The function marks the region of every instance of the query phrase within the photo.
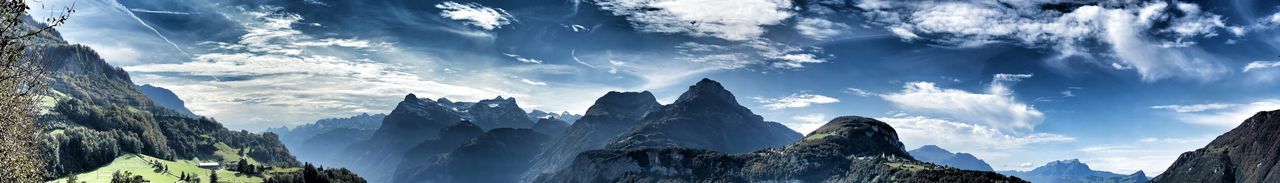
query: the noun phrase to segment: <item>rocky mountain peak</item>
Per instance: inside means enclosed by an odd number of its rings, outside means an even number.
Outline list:
[[[1060,160],[1051,162],[1032,171],[1034,171],[1043,169],[1048,170],[1091,170],[1088,165],[1081,162],[1077,159],[1070,159],[1066,160]]]
[[[870,118],[855,116],[844,116],[836,118],[812,132],[799,142],[787,149],[791,150],[808,151],[835,152],[843,156],[868,156],[889,155],[907,158],[911,157],[905,149],[903,144],[899,141],[895,130],[886,123]]]
[[[500,96],[493,99],[487,100],[481,100],[472,105],[467,112],[473,123],[485,129],[506,128],[530,128],[535,123],[528,118],[528,114],[519,106],[514,98],[504,98]]]
[[[409,93],[411,94],[406,95],[404,99],[404,101],[408,102],[420,100],[419,99],[415,94]]]
[[[725,103],[734,105],[738,105],[736,99],[732,93],[726,90],[719,82],[705,78],[692,86],[675,101],[675,103],[685,103],[701,101],[716,103]]]
[[[655,108],[662,106],[657,101],[655,96],[651,93],[647,91],[639,92],[623,92],[611,91],[601,97],[589,108],[585,114],[587,116],[612,116],[630,119],[639,119]]]
[[[1130,175],[1132,177],[1140,177],[1145,179],[1147,177],[1144,171],[1140,170]]]

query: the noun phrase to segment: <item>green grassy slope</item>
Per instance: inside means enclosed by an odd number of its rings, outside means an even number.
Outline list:
[[[210,170],[200,168],[195,165],[201,161],[195,160],[169,161],[145,155],[137,155],[132,154],[118,157],[108,165],[88,172],[82,173],[76,175],[79,180],[90,183],[109,182],[113,173],[117,171],[126,171],[131,172],[136,175],[140,175],[152,182],[176,182],[181,173],[199,176],[203,183],[207,183]],[[275,173],[282,173],[295,172],[299,170],[298,168],[284,168],[269,171],[262,176],[256,176],[244,175],[237,172],[226,170],[217,170],[219,182],[227,182],[246,183],[263,182],[264,179]],[[158,162],[164,165],[168,166],[168,172],[163,172],[152,167],[152,163]],[[65,181],[66,177],[63,177],[49,182],[52,183],[60,183]]]

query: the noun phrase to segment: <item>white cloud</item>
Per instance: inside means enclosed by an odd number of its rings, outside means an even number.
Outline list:
[[[97,44],[87,43],[86,45],[92,48],[106,61],[113,64],[126,65],[130,65],[140,63],[141,53],[136,49],[118,42],[114,46],[98,45]]]
[[[790,12],[792,5],[791,0],[679,0],[675,1],[667,0],[602,0],[596,2],[603,9],[611,12],[615,15],[624,16],[635,25],[637,29],[648,32],[671,33],[683,33],[695,36],[715,37],[727,40],[740,41],[756,39],[765,32],[764,26],[780,24],[782,20],[790,18],[794,13]]]
[[[762,64],[779,69],[792,69],[803,68],[807,64],[813,64],[826,63],[826,59],[819,55],[822,49],[814,47],[798,47],[774,42],[762,39],[723,45],[692,42],[686,42],[676,46],[677,52],[680,56],[679,58],[690,62],[706,64],[723,69],[739,69],[758,64]]]
[[[547,86],[547,83],[544,82],[531,80],[522,78],[522,79],[519,80],[524,83],[536,86]]]
[[[1174,114],[1175,118],[1187,123],[1228,128],[1233,128],[1237,126],[1245,120],[1259,112],[1264,111],[1271,111],[1280,109],[1280,99],[1265,99],[1245,104],[1222,104],[1218,103],[1187,105],[1177,105],[1153,106],[1152,109],[1168,109],[1178,113]]]
[[[1032,129],[1044,120],[1044,114],[1031,106],[1016,100],[1007,87],[1011,82],[1030,77],[1030,75],[1002,74],[994,77],[988,93],[976,93],[955,89],[941,88],[930,82],[911,82],[904,85],[904,89],[897,93],[882,94],[881,97],[901,109],[911,112],[932,115],[943,115],[960,121],[976,123],[1004,130],[1027,129]]]
[[[856,2],[856,6],[868,10],[862,14],[904,40],[927,40],[938,45],[957,47],[976,47],[994,44],[1013,44],[1036,48],[1051,48],[1057,50],[1065,58],[1075,56],[1111,58],[1135,69],[1145,81],[1174,77],[1208,80],[1224,73],[1212,54],[1195,47],[1186,47],[1195,44],[1195,39],[1217,36],[1219,31],[1233,32],[1232,26],[1227,26],[1222,16],[1201,10],[1197,4],[1179,3],[1171,7],[1167,2],[1110,2],[1099,5],[1085,5],[1063,12],[1041,8],[1042,5],[1061,2],[1041,1],[1009,2],[985,1],[893,1],[865,0]]]
[[[920,38],[920,36],[903,27],[889,27],[888,29],[895,35],[903,39],[908,41],[918,39]]]
[[[800,34],[808,38],[816,40],[821,40],[840,35],[844,31],[851,28],[847,25],[842,23],[833,22],[825,19],[817,18],[800,18],[796,25],[794,27]]]
[[[538,59],[526,58],[519,55],[504,53],[504,55],[523,63],[536,64],[541,64],[544,62]]]
[[[819,113],[811,113],[813,114],[808,114],[793,116],[791,118],[793,121],[789,123],[785,123],[783,124],[794,130],[803,134],[807,134],[826,124],[828,119],[827,115]]]
[[[849,87],[851,88],[846,88],[845,93],[848,93],[853,94],[859,96],[866,97],[874,95],[877,95],[875,94],[859,88],[855,88]]]
[[[773,110],[792,108],[801,108],[810,106],[814,104],[826,104],[839,102],[839,100],[831,97],[820,95],[805,93],[797,93],[789,96],[778,98],[774,98],[752,97],[766,108]]]
[[[779,59],[784,61],[780,62],[775,62],[774,65],[775,68],[803,68],[805,64],[820,63],[824,63],[827,61],[816,58],[817,56],[810,54],[785,54],[778,58]]]
[[[300,41],[295,43],[296,45],[301,46],[331,47],[338,47],[361,48],[369,48],[373,46],[369,40],[351,39],[325,38],[325,39],[316,40],[308,41]]]
[[[451,1],[446,1],[434,7],[442,10],[441,16],[455,20],[463,21],[465,24],[475,26],[485,30],[493,30],[512,23],[516,20],[503,9],[486,7],[477,3],[472,3],[464,4]]]
[[[1209,103],[1207,104],[1203,104],[1181,105],[1165,105],[1151,106],[1152,109],[1164,109],[1180,113],[1184,113],[1201,112],[1211,110],[1216,110],[1223,109],[1235,106],[1235,104]]]
[[[1243,68],[1242,72],[1248,72],[1262,69],[1266,69],[1280,67],[1280,61],[1254,61],[1249,63]]]
[[[185,12],[168,11],[160,10],[151,10],[134,8],[129,10],[138,13],[147,13],[158,14],[177,15],[189,15],[189,13]]]
[[[947,147],[956,152],[972,152],[976,154],[983,154],[987,157],[1003,156],[1001,152],[1021,149],[1028,145],[1044,143],[1067,142],[1074,141],[1075,138],[1063,135],[1047,133],[1032,133],[1020,134],[1008,133],[997,128],[985,125],[939,119],[921,116],[900,115],[896,117],[883,117],[878,119],[887,123],[894,127],[902,141],[909,146],[915,146],[931,144]]]

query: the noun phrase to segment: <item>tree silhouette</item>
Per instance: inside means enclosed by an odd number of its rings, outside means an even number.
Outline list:
[[[46,19],[45,23],[29,22],[27,12],[30,8],[27,0],[0,0],[0,143],[0,173],[0,180],[15,182],[40,182],[45,178],[45,161],[41,156],[39,136],[40,129],[35,120],[39,100],[46,87],[44,82],[48,73],[41,61],[39,47],[33,45],[33,39],[49,32],[53,27],[62,25],[73,10],[69,7],[65,14]]]

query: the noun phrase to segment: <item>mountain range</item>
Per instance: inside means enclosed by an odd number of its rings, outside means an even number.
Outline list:
[[[908,151],[909,154],[918,160],[965,170],[986,171],[994,171],[991,166],[984,161],[968,153],[953,153],[935,145],[926,145],[914,150]]]
[[[1139,171],[1129,175],[1124,175],[1103,171],[1092,170],[1088,165],[1081,162],[1077,159],[1070,159],[1050,162],[1042,166],[1036,168],[1030,171],[998,171],[998,173],[1021,178],[1037,183],[1140,183],[1147,182],[1149,179],[1143,171]]]
[[[681,147],[650,147],[646,148],[593,150],[581,153],[567,168],[538,178],[535,182],[1026,182],[1019,179],[989,172],[963,170],[934,165],[914,160],[904,149],[892,127],[885,123],[873,119],[853,116],[847,116],[834,119],[798,141],[782,147],[768,148],[746,153],[729,154],[712,150]]]

